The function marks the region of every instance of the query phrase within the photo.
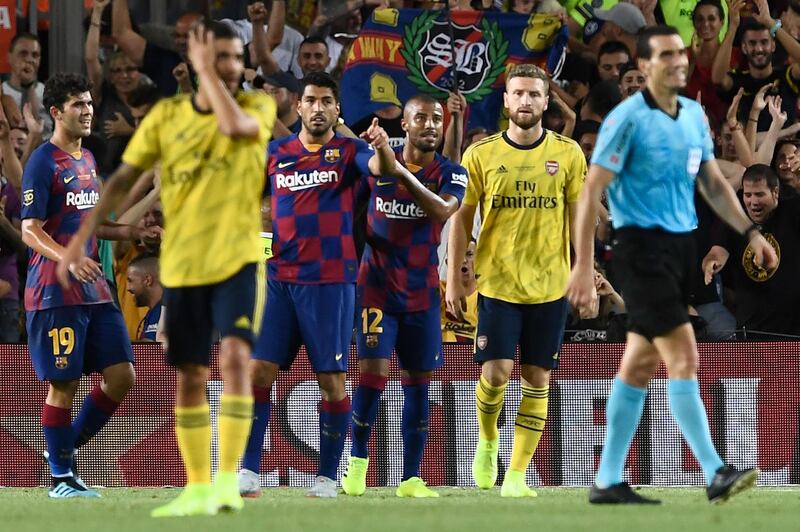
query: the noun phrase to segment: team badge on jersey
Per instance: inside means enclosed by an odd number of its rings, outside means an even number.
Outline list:
[[[330,148],[325,150],[324,156],[324,160],[329,163],[333,163],[337,161],[341,157],[340,148]]]
[[[367,347],[371,348],[375,348],[377,347],[379,342],[378,337],[378,335],[377,335],[371,334],[373,335],[367,335],[365,339],[366,345]]]
[[[552,176],[556,174],[558,171],[560,167],[558,162],[553,160],[551,160],[546,162],[545,167],[546,170],[548,174]]]
[[[488,343],[488,337],[484,335],[480,335],[482,336],[478,336],[476,340],[476,344],[479,350],[483,350],[487,347]]]
[[[55,367],[58,369],[62,370],[68,367],[68,357],[66,356],[56,356],[55,359]]]

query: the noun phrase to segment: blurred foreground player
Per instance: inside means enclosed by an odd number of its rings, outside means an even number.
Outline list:
[[[697,380],[698,353],[688,313],[688,292],[696,263],[692,231],[697,225],[694,200],[695,185],[718,215],[748,240],[757,264],[770,268],[776,264],[776,253],[747,217],[715,162],[712,140],[702,108],[693,100],[678,95],[687,81],[688,61],[684,45],[676,29],[665,25],[643,30],[638,39],[638,66],[647,76],[647,87],[615,108],[606,119],[599,133],[586,188],[580,200],[576,230],[576,261],[567,292],[572,305],[585,308],[593,291],[593,234],[600,195],[606,187],[617,241],[614,261],[629,317],[626,349],[606,405],[607,431],[596,479],[588,500],[592,503],[652,504],[660,502],[640,496],[622,479],[625,459],[644,408],[647,384],[663,359],[669,376],[668,391],[670,410],[704,473],[709,501],[716,503],[756,484],[757,469],[738,470],[724,464],[714,448]]]
[[[166,305],[167,362],[177,367],[176,436],[186,470],[187,485],[178,498],[152,512],[153,517],[211,515],[221,510],[237,510],[243,507],[236,479],[236,469],[250,429],[253,403],[248,367],[251,349],[259,328],[264,296],[264,273],[259,233],[261,228],[260,199],[263,191],[266,146],[276,114],[274,101],[263,93],[238,91],[243,69],[243,43],[225,26],[211,23],[208,29],[198,25],[189,35],[189,57],[200,81],[199,92],[161,100],[145,117],[123,154],[123,163],[109,179],[105,195],[91,216],[83,223],[58,268],[62,283],[83,257],[83,243],[122,200],[141,173],[161,161],[161,198],[166,226],[159,265]],[[213,488],[211,484],[211,428],[206,386],[213,330],[221,334],[219,367],[224,383],[218,420],[219,468]]]

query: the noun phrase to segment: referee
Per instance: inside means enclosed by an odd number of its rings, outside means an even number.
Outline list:
[[[624,461],[644,407],[647,384],[663,359],[669,375],[668,395],[671,412],[703,470],[710,502],[723,501],[755,484],[759,472],[755,469],[738,470],[723,463],[713,445],[697,380],[698,352],[688,314],[688,292],[696,263],[694,242],[690,233],[697,224],[693,197],[695,186],[719,216],[749,241],[756,263],[770,269],[777,263],[776,253],[746,216],[714,160],[713,146],[702,108],[695,101],[677,95],[686,84],[688,61],[682,40],[674,27],[656,26],[643,30],[637,41],[639,69],[647,75],[647,88],[622,102],[609,114],[600,130],[584,192],[579,202],[576,226],[576,262],[566,295],[579,309],[589,304],[593,286],[593,228],[601,192],[608,186],[610,209],[616,233],[615,264],[629,315],[627,345],[606,406],[607,432],[597,475],[589,497],[590,503],[659,503],[636,494],[623,480]]]

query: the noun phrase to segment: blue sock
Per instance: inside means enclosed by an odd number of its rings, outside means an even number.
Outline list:
[[[242,460],[242,467],[256,473],[260,473],[263,444],[269,422],[271,411],[271,403],[270,399],[271,387],[265,387],[253,386],[254,409],[252,425]]]
[[[429,413],[429,378],[416,378],[403,381],[404,400],[402,416],[403,464],[403,473],[402,480],[404,481],[412,477],[419,477],[420,467],[428,435]]]
[[[601,488],[605,488],[622,482],[625,461],[632,441],[643,411],[647,392],[646,388],[639,388],[627,384],[618,377],[614,380],[606,406],[606,434],[601,457],[594,484]]]
[[[75,437],[74,448],[79,448],[91,439],[109,420],[119,406],[119,402],[115,401],[103,392],[99,385],[93,388],[90,394],[87,395],[80,411],[72,425],[73,432]]]
[[[42,425],[49,455],[48,460],[52,477],[72,476],[71,468],[74,450],[74,434],[71,422],[71,413],[69,409],[56,407],[45,403],[42,412]]]
[[[360,376],[360,382],[353,396],[352,427],[352,442],[351,455],[361,458],[368,458],[368,445],[371,431],[376,419],[380,402],[380,398],[388,378],[380,375],[365,373]]]
[[[335,402],[322,400],[320,404],[320,461],[318,475],[327,477],[336,480],[337,472],[341,458],[348,429],[351,412],[349,396]]]
[[[669,379],[668,384],[668,394],[670,410],[691,450],[702,468],[707,484],[711,483],[718,468],[724,465],[713,445],[705,409],[699,394],[699,383],[695,380]]]

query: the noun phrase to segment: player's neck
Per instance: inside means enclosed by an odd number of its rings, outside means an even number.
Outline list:
[[[403,158],[405,162],[413,164],[422,168],[431,163],[435,157],[435,151],[430,151],[428,152],[420,150],[412,145],[407,138],[406,143],[403,149]]]
[[[323,145],[330,141],[335,135],[333,128],[328,130],[323,134],[318,136],[316,135],[312,135],[304,126],[299,133],[298,137],[302,144],[306,147],[310,145]]]
[[[543,133],[543,128],[541,120],[530,128],[524,129],[520,127],[512,121],[509,122],[509,126],[507,131],[507,135],[510,140],[519,145],[525,146],[533,144],[540,139]]]
[[[70,153],[80,152],[82,144],[82,138],[69,135],[64,129],[57,127],[50,140],[50,142],[63,151]]]
[[[671,90],[648,85],[647,90],[660,109],[672,117],[676,116],[678,108],[678,94]]]

